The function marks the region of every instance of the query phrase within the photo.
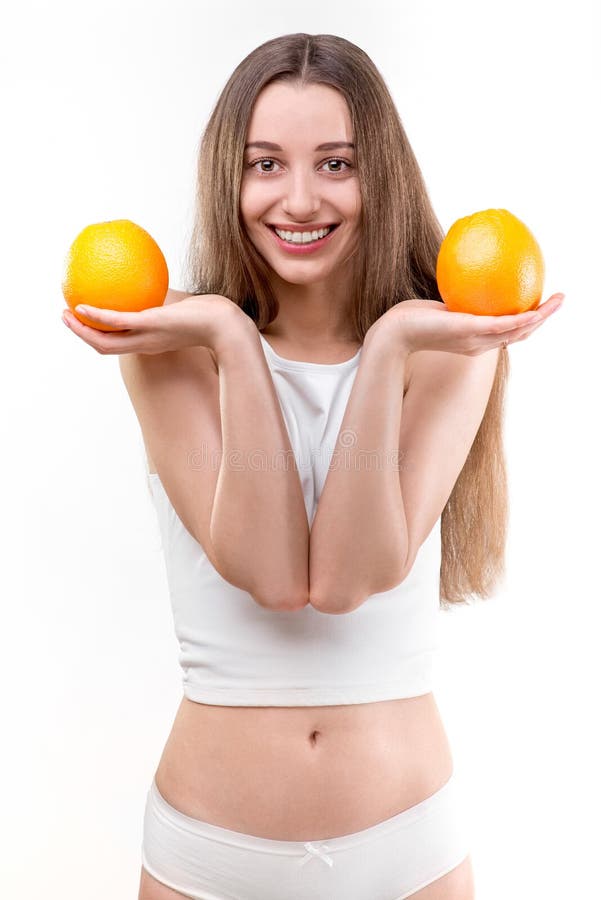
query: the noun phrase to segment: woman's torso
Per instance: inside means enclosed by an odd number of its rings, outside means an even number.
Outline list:
[[[450,745],[432,692],[417,697],[338,706],[266,707],[209,705],[182,698],[155,774],[157,786],[166,801],[186,815],[232,830],[276,840],[309,840],[337,836],[361,830],[394,815],[436,792],[450,777],[453,767]],[[357,344],[352,351],[333,348],[328,358],[336,362],[357,351]],[[281,343],[271,342],[277,353],[293,359],[297,357]],[[149,457],[149,471],[156,471]]]
[[[231,707],[207,705],[182,699],[155,775],[158,790],[172,806],[189,816],[232,830],[276,840],[317,840],[359,831],[394,815],[436,792],[449,779],[453,768],[450,748],[433,694],[418,697],[353,705],[321,707]]]

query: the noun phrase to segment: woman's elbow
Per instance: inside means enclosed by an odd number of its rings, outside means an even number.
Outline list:
[[[321,613],[336,615],[348,613],[353,611],[363,604],[369,595],[368,593],[339,592],[322,588],[315,591],[310,592],[309,603]]]
[[[298,611],[306,606],[310,603],[308,592],[300,591],[296,588],[289,588],[280,590],[266,589],[268,590],[257,589],[250,592],[254,600],[263,608],[273,611],[284,611],[289,612]]]

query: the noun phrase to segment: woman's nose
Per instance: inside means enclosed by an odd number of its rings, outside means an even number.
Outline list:
[[[286,179],[285,194],[282,200],[282,209],[288,216],[296,221],[301,221],[311,218],[319,208],[319,198],[317,192],[317,187],[311,173],[298,171]]]

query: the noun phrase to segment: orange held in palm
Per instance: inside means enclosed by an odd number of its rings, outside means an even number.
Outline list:
[[[449,310],[481,315],[504,315],[521,313],[537,308],[542,296],[544,276],[544,262],[541,250],[534,236],[522,221],[505,209],[487,209],[457,220],[451,227],[441,245],[437,261],[436,276],[440,294]]]
[[[130,220],[121,219],[89,225],[80,232],[71,245],[65,260],[62,291],[68,305],[82,323],[103,331],[116,331],[120,329],[96,322],[75,311],[75,307],[80,304],[125,312],[135,312],[163,304],[168,289],[169,275],[167,265],[161,249],[148,232]]]

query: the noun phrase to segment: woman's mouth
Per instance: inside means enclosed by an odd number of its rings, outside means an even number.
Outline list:
[[[274,236],[278,246],[287,251],[298,254],[303,254],[313,252],[317,250],[329,242],[338,226],[338,223],[334,223],[326,228],[308,232],[293,232],[277,229],[271,225],[267,226]]]

